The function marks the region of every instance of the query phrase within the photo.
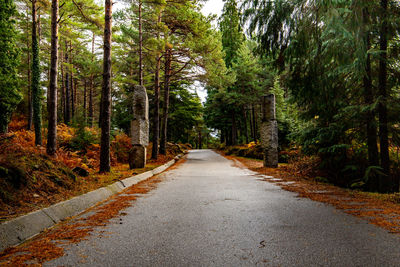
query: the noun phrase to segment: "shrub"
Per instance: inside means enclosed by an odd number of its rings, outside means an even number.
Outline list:
[[[112,149],[116,157],[118,162],[123,163],[128,163],[129,161],[129,152],[132,148],[131,140],[129,136],[124,133],[119,133],[121,134],[117,134],[111,144]]]
[[[82,151],[86,152],[88,147],[93,144],[98,144],[100,139],[100,136],[97,130],[93,128],[84,127],[80,127],[77,131],[75,137],[72,138],[68,147],[73,150],[78,151]]]

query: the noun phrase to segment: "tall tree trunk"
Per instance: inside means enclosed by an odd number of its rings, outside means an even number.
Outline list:
[[[237,131],[236,118],[235,113],[233,110],[231,115],[232,121],[232,133],[231,131],[232,137],[232,145],[237,145]]]
[[[250,135],[252,139],[252,141],[255,141],[254,137],[253,128],[253,122],[252,111],[251,113],[252,109],[252,104],[250,107],[249,119],[250,129]]]
[[[111,113],[111,48],[112,13],[112,0],[105,0],[105,16],[104,39],[104,45],[103,68],[103,73],[102,96],[102,107],[101,140],[100,163],[100,173],[110,172],[110,135]]]
[[[102,97],[98,106],[99,108],[99,115],[97,123],[99,128],[103,127],[102,126],[103,110],[102,112],[103,108],[103,102]]]
[[[26,14],[27,18],[26,33],[27,33],[26,40],[27,58],[27,62],[28,66],[27,71],[28,87],[27,85],[28,97],[28,111],[27,126],[27,130],[32,130],[33,118],[33,107],[32,102],[31,81],[31,52],[31,45],[29,41],[29,30],[31,27],[29,18],[30,14],[30,10],[28,6],[27,8]]]
[[[257,139],[257,130],[256,123],[255,108],[253,104],[252,105],[252,127],[253,137],[253,141],[256,141]]]
[[[28,67],[28,74],[27,72],[28,80],[28,121],[27,130],[32,130],[33,124],[33,108],[32,97],[31,82],[32,84],[31,77],[31,67]],[[30,53],[30,49],[28,46],[28,59],[27,57],[28,62],[28,66],[32,65],[31,64],[30,60],[31,56]],[[29,46],[29,41],[28,44]]]
[[[89,121],[88,123],[90,127],[93,127],[94,117],[94,112],[93,95],[94,88],[93,73],[91,76],[91,81],[89,89],[89,102],[88,113]]]
[[[76,110],[79,105],[78,100],[77,87],[78,89],[78,80],[79,79],[75,78],[73,80],[73,89],[74,97],[73,101],[74,103],[73,108],[74,106],[73,111],[74,117],[76,114]]]
[[[199,128],[198,133],[198,149],[202,149],[203,146],[202,141],[203,137],[202,136],[202,128]]]
[[[71,107],[70,100],[71,100],[70,87],[69,67],[67,67],[65,71],[65,99],[64,118],[64,123],[68,125],[69,125],[71,117],[71,113],[70,108]],[[68,43],[67,39],[65,42],[65,62],[68,63],[69,63]]]
[[[70,88],[71,96],[71,120],[74,120],[75,114],[75,109],[76,105],[75,101],[76,101],[75,83],[75,79],[73,77],[73,72],[71,72]]]
[[[61,71],[60,78],[60,85],[61,83],[60,90],[61,97],[60,102],[60,108],[61,112],[60,115],[63,115],[59,117],[62,118],[64,123],[65,123],[65,119],[64,121],[65,115],[65,100],[64,77],[64,56],[63,51],[64,50],[60,49],[60,67]],[[61,43],[61,39],[60,37],[59,43]]]
[[[41,19],[40,9],[38,9],[37,14],[38,12],[37,17],[37,28],[38,30],[37,29],[38,35],[38,45],[40,46],[42,34]]]
[[[84,115],[83,113],[84,121],[85,125],[87,125],[87,81],[88,80],[84,79],[84,84],[83,101],[83,109]]]
[[[74,84],[73,65],[73,59],[72,50],[73,52],[72,46],[72,42],[70,39],[69,46],[69,69],[68,67],[70,74],[69,90],[70,94],[70,110],[71,116],[70,114],[70,118],[72,121],[75,115],[75,99]]]
[[[61,87],[61,104],[60,102],[61,107],[63,122],[65,123],[66,102],[66,99],[65,94],[66,96],[65,85],[64,66],[64,58],[63,51],[64,50],[60,49],[60,59],[61,77],[61,83],[60,81]],[[59,41],[61,44],[61,37]]]
[[[56,151],[57,147],[57,92],[58,58],[58,26],[59,8],[59,4],[58,0],[52,0],[51,30],[51,57],[50,80],[49,94],[48,105],[48,127],[47,150],[47,154],[54,155]]]
[[[143,41],[142,22],[142,2],[143,1],[139,0],[138,7],[138,15],[139,23],[138,21],[139,39],[139,85],[142,86],[143,86]]]
[[[42,121],[41,114],[41,100],[40,77],[40,68],[39,53],[39,49],[37,35],[37,10],[36,6],[37,0],[32,0],[32,84],[33,114],[33,120],[35,131],[35,145],[42,145],[41,126]]]
[[[159,109],[160,101],[160,75],[161,61],[161,57],[160,53],[158,53],[157,58],[154,82],[154,103],[153,126],[153,137],[152,144],[153,142],[152,153],[152,159],[158,159],[159,146],[160,124],[160,107]],[[160,12],[158,16],[158,23],[162,22],[161,21],[162,13]],[[160,38],[160,34],[161,33],[157,32],[157,40],[161,39]]]
[[[71,104],[71,120],[73,120],[75,116],[76,99],[76,95],[74,83],[73,64],[73,57],[72,53],[73,49],[72,46],[72,42],[71,40],[69,44],[69,48],[70,54],[69,61],[70,69],[69,67],[70,73],[70,86]]]
[[[377,143],[377,130],[375,116],[375,112],[369,110],[366,114],[367,141],[368,149],[368,156],[369,166],[379,166],[379,159]],[[370,107],[374,104],[374,95],[373,91],[372,82],[371,60],[370,56],[371,55],[367,54],[366,65],[366,74],[363,79],[364,87],[364,95],[366,104]],[[368,186],[370,191],[378,190],[379,181],[377,176],[370,176],[368,182]],[[369,30],[364,30],[365,37],[365,45],[368,54],[370,46],[370,35]],[[369,22],[369,17],[368,10],[364,8],[363,13],[363,23],[365,28]]]
[[[165,53],[165,71],[164,92],[164,104],[163,109],[162,126],[161,130],[160,151],[159,149],[160,154],[165,155],[166,155],[167,132],[168,113],[169,111],[169,101],[170,85],[171,69],[172,53],[171,49],[167,49]]]
[[[388,132],[387,103],[387,65],[388,29],[387,14],[388,4],[388,0],[381,0],[381,11],[382,9],[381,17],[380,40],[380,45],[381,55],[379,61],[379,86],[378,84],[380,100],[379,105],[379,127],[380,149],[381,165],[385,174],[385,176],[381,178],[380,191],[383,192],[391,192],[393,185],[390,174],[390,160],[389,155]]]
[[[95,74],[91,73],[90,78],[89,97],[89,109],[88,113],[89,121],[89,126],[92,127],[93,127],[94,117],[94,109],[93,100],[94,82],[94,75]],[[92,63],[94,63],[94,58],[95,39],[95,34],[93,31],[92,42]]]
[[[154,96],[154,105],[153,126],[153,136],[152,159],[158,159],[158,154],[159,150],[158,147],[159,143],[160,127],[160,107],[159,109],[160,101],[160,73],[161,57],[159,56],[158,55],[157,60],[155,74]]]
[[[246,140],[246,144],[250,143],[249,142],[248,126],[247,119],[247,113],[245,108],[243,106],[243,112],[244,122],[243,120],[244,128],[244,132]]]

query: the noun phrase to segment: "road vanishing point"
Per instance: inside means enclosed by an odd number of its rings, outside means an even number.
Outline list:
[[[279,186],[263,181],[261,177],[247,169],[236,167],[233,162],[210,150],[194,150],[189,152],[184,163],[161,174],[162,181],[154,190],[133,202],[131,206],[123,211],[125,216],[115,218],[105,227],[99,227],[88,239],[76,244],[66,244],[64,256],[44,264],[44,266],[400,266],[400,238],[359,218],[354,217],[325,204],[298,197],[296,193],[284,191]]]

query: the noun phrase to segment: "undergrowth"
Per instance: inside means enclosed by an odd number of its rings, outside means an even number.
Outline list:
[[[60,123],[57,128],[57,140],[59,146],[55,157],[49,157],[46,153],[46,138],[43,138],[44,142],[43,146],[34,146],[34,131],[26,131],[26,120],[22,117],[16,117],[10,123],[8,135],[0,137],[0,221],[20,215],[99,188],[136,174],[149,170],[165,163],[187,148],[169,144],[166,156],[160,155],[158,161],[150,160],[151,153],[148,153],[148,163],[145,169],[130,170],[128,164],[129,152],[132,147],[130,138],[126,134],[117,132],[112,138],[111,147],[111,172],[107,174],[98,174],[100,159],[100,146],[98,141],[100,137],[100,131],[96,128],[81,127],[75,128]],[[83,177],[72,171],[76,168],[86,170],[87,176]],[[147,149],[151,152],[151,143]],[[46,130],[42,135],[46,137]]]

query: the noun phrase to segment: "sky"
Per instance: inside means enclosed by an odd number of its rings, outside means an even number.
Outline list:
[[[224,4],[222,0],[208,0],[204,5],[202,9],[202,13],[207,16],[211,14],[215,14],[219,17],[222,13],[223,6]],[[196,90],[203,103],[206,101],[207,96],[207,92],[204,88],[199,82],[195,82],[194,87]],[[216,22],[214,22],[214,25],[216,25]]]
[[[224,5],[223,0],[208,0],[204,5],[202,9],[202,13],[207,16],[211,14],[215,14],[219,17],[222,13],[223,5]],[[205,102],[207,96],[207,92],[199,82],[195,82],[194,86],[192,88],[196,90],[203,103]],[[116,10],[122,8],[122,4],[117,1],[117,5],[113,7]],[[215,20],[214,25],[217,25]]]
[[[219,16],[221,15],[223,7],[223,1],[221,0],[208,0],[205,4],[202,9],[202,12],[204,15],[215,14]]]

